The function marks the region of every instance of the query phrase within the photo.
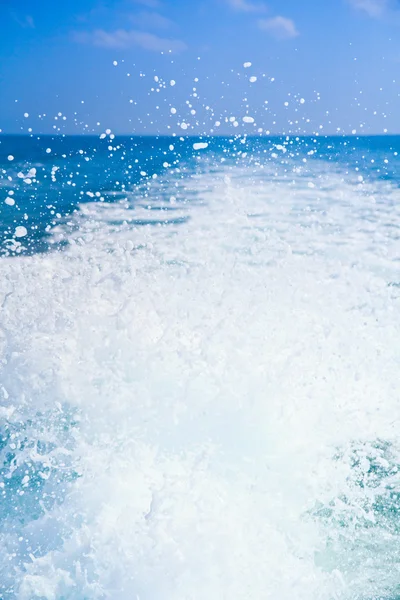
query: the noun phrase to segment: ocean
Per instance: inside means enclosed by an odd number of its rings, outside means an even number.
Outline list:
[[[400,598],[400,385],[400,136],[352,137],[119,137],[109,132],[100,137],[0,136],[0,599],[11,600],[392,600]]]

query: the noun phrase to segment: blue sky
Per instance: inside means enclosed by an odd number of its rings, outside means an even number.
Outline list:
[[[114,133],[153,134],[307,133],[400,133],[400,3],[394,0],[208,0],[70,0],[63,2],[29,0],[1,0],[0,127],[3,132],[66,133],[100,133],[110,128]]]

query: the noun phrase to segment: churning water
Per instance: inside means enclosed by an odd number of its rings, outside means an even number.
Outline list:
[[[2,138],[0,301],[1,402],[0,415],[0,596],[6,600],[257,600],[388,600],[400,597],[400,440],[399,436],[400,296],[400,173],[398,165],[399,138],[212,139],[168,138],[137,138],[108,141],[91,138]]]

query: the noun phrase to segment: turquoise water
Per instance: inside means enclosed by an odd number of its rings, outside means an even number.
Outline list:
[[[0,137],[0,305],[0,432],[0,596],[8,600],[115,599],[163,600],[241,598],[387,600],[399,597],[400,512],[399,371],[400,227],[398,137],[348,138],[172,138]]]

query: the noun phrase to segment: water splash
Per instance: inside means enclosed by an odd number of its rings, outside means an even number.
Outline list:
[[[4,389],[2,475],[10,503],[4,502],[0,530],[2,595],[8,599],[112,599],[245,598],[353,599],[394,598],[397,593],[398,447],[395,434],[398,415],[398,339],[397,296],[388,284],[395,271],[392,254],[370,239],[360,216],[370,203],[375,207],[374,224],[388,209],[371,198],[398,194],[387,182],[376,183],[374,192],[315,164],[313,174],[314,188],[306,185],[311,173],[293,183],[285,173],[276,178],[265,165],[252,165],[250,182],[246,168],[210,167],[206,161],[203,172],[193,170],[166,183],[155,181],[147,191],[150,210],[127,198],[113,204],[87,204],[72,226],[60,226],[53,236],[64,235],[68,243],[63,253],[1,260],[0,269],[4,284],[2,324],[2,385]],[[194,201],[177,203],[179,220],[161,217],[174,188],[176,197],[193,197]],[[155,215],[155,223],[138,226],[141,211]],[[395,249],[395,240],[383,229],[387,246]]]

